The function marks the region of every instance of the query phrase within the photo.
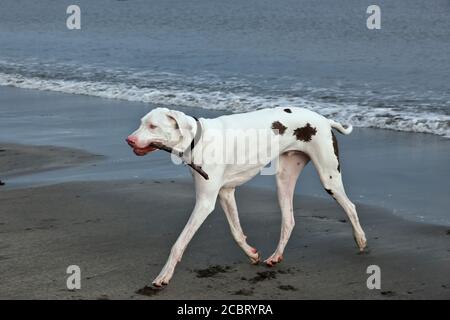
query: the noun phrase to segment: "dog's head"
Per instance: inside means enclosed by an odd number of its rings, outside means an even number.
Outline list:
[[[137,130],[127,137],[126,141],[133,150],[136,155],[142,156],[157,149],[150,144],[155,143],[164,145],[168,147],[175,147],[182,141],[184,137],[191,138],[193,128],[189,119],[184,113],[174,110],[170,110],[166,108],[156,108],[150,112],[141,119],[141,124]]]

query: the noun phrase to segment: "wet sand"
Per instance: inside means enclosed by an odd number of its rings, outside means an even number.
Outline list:
[[[102,156],[93,154],[80,150],[69,148],[50,146],[35,146],[5,143],[0,143],[0,178],[14,177],[57,169],[60,169],[91,162],[97,161],[103,158]]]
[[[155,152],[145,157],[136,157],[124,141],[125,137],[137,128],[140,118],[157,105],[84,96],[4,87],[0,87],[0,141],[34,145],[60,146],[73,148],[105,156],[103,160],[93,165],[8,178],[7,182],[9,186],[21,187],[77,181],[84,181],[142,179],[191,178],[185,166],[174,166],[166,152]],[[431,135],[364,128],[355,128],[350,136],[337,135],[344,183],[347,193],[352,200],[391,209],[397,215],[413,220],[450,226],[449,208],[450,174],[447,163],[450,156],[450,140]],[[296,188],[296,193],[328,199],[312,165],[307,165]],[[178,107],[181,111],[193,116],[211,118],[219,116],[225,112],[195,108]],[[248,184],[274,189],[275,185],[272,176],[258,176]],[[0,180],[3,175],[0,168]]]
[[[183,180],[135,180],[125,181],[79,182],[20,189],[1,187],[0,248],[0,299],[309,299],[411,299],[450,299],[450,228],[403,220],[384,209],[358,204],[360,218],[367,235],[369,247],[364,254],[359,253],[353,240],[350,225],[342,210],[331,200],[296,195],[295,202],[296,226],[285,253],[285,261],[271,269],[263,265],[252,266],[232,238],[225,218],[218,205],[191,242],[169,286],[163,290],[143,289],[158,273],[165,262],[171,246],[187,221],[194,202],[192,182]],[[236,193],[242,223],[250,244],[256,247],[265,259],[275,248],[279,237],[280,217],[275,191],[242,186]],[[81,267],[81,290],[71,291],[66,288],[66,267],[74,264]],[[366,285],[368,266],[374,264],[381,268],[381,290],[369,290]],[[70,155],[76,159],[80,156],[74,151]]]

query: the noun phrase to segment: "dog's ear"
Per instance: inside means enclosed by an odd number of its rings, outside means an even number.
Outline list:
[[[182,112],[174,110],[168,110],[167,114],[166,114],[169,119],[173,120],[175,124],[175,128],[178,129],[183,137],[188,137],[190,136],[192,131],[192,127],[189,122],[187,116]]]

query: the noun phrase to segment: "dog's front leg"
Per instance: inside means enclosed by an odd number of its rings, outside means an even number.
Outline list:
[[[238,212],[234,194],[235,192],[235,188],[222,188],[219,193],[220,202],[229,223],[232,234],[235,240],[238,244],[243,250],[250,259],[253,264],[257,264],[260,260],[260,256],[257,250],[249,245],[247,242],[239,220]]]
[[[177,263],[181,260],[183,253],[191,239],[210,213],[214,210],[215,205],[218,193],[218,191],[209,191],[199,195],[197,195],[196,203],[193,211],[186,225],[171,250],[168,260],[160,273],[153,282],[153,285],[157,287],[168,284],[173,275]]]

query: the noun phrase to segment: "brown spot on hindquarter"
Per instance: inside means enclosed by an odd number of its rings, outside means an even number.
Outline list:
[[[334,152],[336,156],[338,163],[337,169],[340,173],[340,169],[339,152],[337,139],[333,131],[331,131],[333,144]]]
[[[288,113],[292,113],[292,110],[288,108],[287,108],[283,110],[285,111],[284,112]]]
[[[294,135],[295,135],[297,140],[301,140],[302,141],[307,142],[311,141],[312,136],[316,134],[317,132],[316,128],[311,126],[308,122],[304,127],[295,129],[294,131]]]
[[[284,126],[281,122],[278,121],[276,121],[272,123],[272,130],[277,134],[283,135],[287,128],[288,127]]]

